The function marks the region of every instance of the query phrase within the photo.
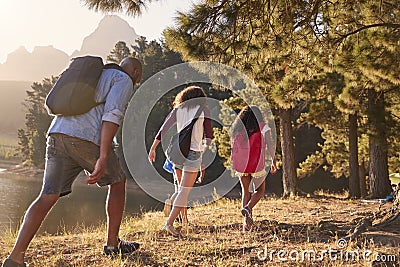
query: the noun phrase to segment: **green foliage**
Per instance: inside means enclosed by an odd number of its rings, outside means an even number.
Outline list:
[[[107,61],[111,63],[115,63],[118,64],[126,57],[130,56],[130,50],[126,43],[122,41],[118,41],[120,42],[117,42],[114,48],[107,57]]]
[[[45,99],[48,93],[56,82],[57,77],[53,77],[49,78],[45,78],[41,83],[37,82],[33,83],[30,90],[26,92],[27,96],[24,103],[26,111],[25,129],[18,129],[19,147],[19,152],[23,160],[29,164],[39,167],[44,167],[46,136],[47,131],[52,119],[52,118],[47,112],[44,106]]]
[[[400,75],[398,69],[400,65],[400,7],[397,0],[379,1],[368,0],[340,1],[261,1],[203,0],[196,3],[188,13],[178,13],[176,27],[167,28],[164,32],[166,44],[141,38],[130,48],[123,42],[117,43],[108,60],[112,62],[119,62],[121,58],[128,54],[138,57],[143,64],[143,82],[160,70],[183,61],[208,60],[226,64],[239,70],[255,81],[274,111],[293,109],[292,125],[307,123],[322,130],[323,141],[315,151],[308,151],[308,158],[298,166],[298,174],[302,177],[312,173],[316,168],[323,167],[337,177],[349,175],[349,114],[357,115],[359,163],[364,162],[368,165],[371,160],[369,150],[369,143],[372,139],[387,150],[389,172],[400,172]],[[224,127],[214,132],[219,155],[229,161],[230,155],[230,143],[229,128],[235,116],[229,109],[239,110],[244,104],[239,95],[219,95],[220,99],[225,98],[221,103],[220,117]],[[42,115],[33,105],[26,118],[27,127],[18,131],[21,153],[27,161],[40,156],[43,152],[39,150],[32,151],[31,147],[40,144],[44,133],[37,119]],[[160,100],[151,112],[147,129],[147,143],[151,142],[163,119],[171,108],[173,98],[179,87]],[[126,10],[136,16],[149,1],[119,1],[85,0],[89,8],[97,10]],[[235,80],[230,73],[208,73],[215,80]],[[376,102],[382,97],[383,108],[373,111],[367,106]],[[32,95],[28,95],[27,102],[39,101]],[[367,98],[371,89],[375,93],[373,97]],[[211,88],[208,94],[217,94]],[[45,87],[45,83],[35,87]],[[29,113],[35,114],[32,118]]]
[[[136,42],[136,44],[131,46],[131,49],[128,49],[130,55],[139,59],[142,64],[142,77],[141,84],[145,83],[150,77],[166,68],[183,62],[179,54],[173,52],[162,43],[160,43],[154,40],[148,41],[142,35]],[[163,97],[160,100],[155,106],[149,116],[147,128],[151,134],[146,135],[147,138],[146,143],[151,143],[155,137],[156,131],[161,125],[163,120],[168,114],[171,111],[173,100],[177,92],[182,88],[178,88],[173,90]],[[155,92],[153,91],[145,92],[152,96]],[[155,88],[153,90],[160,90],[164,88]]]
[[[399,75],[397,70],[391,66],[399,66],[399,30],[392,23],[399,20],[399,9],[394,7],[390,1],[385,2],[367,1],[340,1],[325,4],[321,14],[321,21],[327,25],[326,40],[329,45],[320,57],[321,67],[325,73],[336,73],[344,78],[336,86],[330,82],[323,82],[316,85],[319,89],[310,106],[310,111],[307,115],[309,123],[316,125],[324,131],[323,136],[325,140],[321,151],[327,162],[326,167],[338,177],[342,175],[349,176],[348,161],[348,114],[356,114],[358,118],[358,150],[359,164],[378,159],[370,158],[368,146],[371,139],[375,139],[385,149],[387,141],[391,140],[389,148],[390,159],[389,168],[392,172],[397,160],[393,149],[397,149],[395,140],[400,138],[399,134],[392,131],[395,126],[393,113],[388,112],[389,107],[393,108],[394,95],[399,93]],[[368,111],[368,105],[377,101],[380,95],[384,96],[385,101],[383,110]],[[378,93],[375,98],[368,98],[368,90],[373,90]],[[329,79],[323,73],[319,75],[322,80]],[[313,161],[310,157],[309,161]]]
[[[368,143],[373,136],[380,137],[381,143],[389,142],[389,170],[394,171],[399,165],[398,147],[400,136],[398,127],[399,117],[399,97],[400,76],[397,68],[400,64],[399,38],[400,40],[399,7],[396,1],[293,1],[213,1],[203,0],[198,3],[187,13],[180,13],[176,20],[178,26],[166,29],[164,33],[169,47],[180,53],[185,60],[211,60],[227,64],[244,72],[256,82],[269,102],[275,110],[297,108],[297,113],[302,112],[300,123],[306,122],[323,130],[322,136],[325,140],[317,151],[311,151],[306,161],[301,164],[298,172],[302,177],[323,166],[337,177],[349,174],[349,114],[357,115],[359,161],[368,163],[369,159]],[[221,156],[229,158],[228,150],[224,146],[229,146],[228,139],[229,127],[215,133]],[[367,112],[368,104],[377,100],[380,94],[384,94],[384,109],[378,112]],[[228,126],[233,116],[223,108],[221,112],[221,118],[224,124]],[[235,97],[222,103],[234,108],[240,108],[241,104]],[[371,89],[378,93],[376,99],[368,99],[367,91]]]
[[[311,33],[310,27],[306,27],[307,23],[316,16],[312,10],[316,9],[319,1],[298,1],[289,3],[282,1],[265,1],[253,0],[251,1],[202,1],[194,6],[188,13],[180,13],[176,20],[178,25],[176,28],[168,28],[164,32],[168,46],[180,53],[185,60],[210,60],[220,62],[233,67],[243,72],[256,82],[259,87],[263,89],[264,93],[270,104],[276,104],[282,108],[295,107],[298,102],[309,97],[304,84],[312,72],[312,63],[313,57],[309,50],[304,49],[311,38],[304,38]]]
[[[164,31],[168,46],[180,53],[185,60],[206,60],[215,61],[226,64],[237,69],[245,74],[256,83],[269,103],[276,110],[294,110],[298,115],[305,106],[311,95],[306,86],[315,73],[315,58],[313,48],[315,43],[313,27],[308,27],[313,20],[317,20],[317,12],[320,1],[261,1],[257,0],[245,1],[210,1],[204,0],[195,5],[188,13],[180,13],[177,19],[177,27],[168,29]],[[291,118],[289,113],[288,131],[281,131],[281,139],[282,147],[288,148],[287,156],[282,158],[284,162],[284,176],[288,177],[288,184],[296,185],[295,168],[294,148],[291,141],[293,137]],[[219,150],[227,151],[230,145],[226,142],[228,129],[218,135]],[[227,112],[222,112],[220,117],[224,122],[229,119]],[[293,186],[289,186],[292,193],[296,190]],[[213,77],[219,75],[214,73],[208,74]],[[228,153],[223,153],[224,158],[228,158]],[[235,109],[241,108],[238,104]]]
[[[218,149],[218,155],[223,158],[225,159],[224,164],[225,167],[230,167],[231,163],[230,161],[231,151],[230,146],[231,148],[231,140],[230,135],[226,127],[224,127],[220,129],[218,128],[214,128],[214,143]]]
[[[84,0],[84,1],[88,8],[96,11],[97,12],[101,11],[102,12],[121,12],[123,11],[130,15],[137,16],[139,16],[143,11],[146,7],[147,4],[151,2],[151,0],[146,1],[138,0],[115,0],[111,1],[107,0]]]

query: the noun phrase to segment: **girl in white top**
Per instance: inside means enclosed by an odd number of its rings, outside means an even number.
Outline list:
[[[196,180],[198,171],[201,170],[201,155],[206,146],[203,145],[203,136],[206,135],[206,144],[209,145],[213,137],[209,110],[206,103],[206,95],[201,87],[195,86],[191,86],[186,88],[177,95],[174,102],[174,108],[168,116],[161,127],[157,135],[149,152],[149,161],[153,163],[156,158],[156,148],[167,131],[176,123],[178,132],[188,125],[194,118],[200,107],[203,110],[193,127],[191,139],[190,151],[185,162],[181,165],[174,164],[174,168],[180,185],[178,192],[173,204],[173,208],[163,229],[174,236],[180,236],[180,233],[173,227],[173,223],[180,213],[187,207],[188,195]]]

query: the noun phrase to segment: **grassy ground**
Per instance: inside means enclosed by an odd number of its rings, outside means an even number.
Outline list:
[[[138,218],[126,218],[121,228],[121,238],[128,240],[138,240],[141,244],[140,250],[131,256],[124,258],[111,259],[101,255],[105,232],[105,225],[88,229],[80,227],[72,231],[53,236],[42,235],[35,238],[28,251],[26,261],[32,266],[208,266],[371,266],[372,255],[366,259],[352,260],[353,255],[367,253],[393,259],[391,255],[395,255],[399,259],[400,228],[398,226],[373,232],[369,232],[354,241],[347,240],[347,246],[340,250],[337,242],[342,238],[365,216],[370,216],[381,208],[379,203],[367,203],[362,201],[340,199],[336,197],[318,196],[311,198],[294,197],[290,199],[268,198],[262,200],[253,211],[256,223],[252,232],[245,234],[241,233],[242,219],[240,212],[240,202],[236,200],[222,199],[209,205],[193,208],[188,211],[190,224],[187,228],[177,227],[185,234],[184,238],[178,239],[167,235],[160,230],[166,219],[161,212],[149,212]],[[0,233],[0,258],[6,257],[11,248],[15,238],[15,233]],[[332,250],[339,251],[336,255]],[[327,253],[331,249],[331,256]],[[320,260],[322,254],[324,260]]]

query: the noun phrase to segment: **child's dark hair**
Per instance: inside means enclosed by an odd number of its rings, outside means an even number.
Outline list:
[[[239,113],[232,125],[232,135],[233,137],[243,132],[244,128],[245,129],[247,133],[247,137],[249,137],[254,133],[260,130],[259,128],[259,124],[263,122],[264,122],[264,120],[262,114],[260,110],[257,106],[245,106]]]
[[[206,105],[206,95],[204,91],[201,87],[197,86],[189,86],[177,94],[173,103],[173,107],[175,108],[179,106],[182,107],[190,108],[199,105],[204,108]]]

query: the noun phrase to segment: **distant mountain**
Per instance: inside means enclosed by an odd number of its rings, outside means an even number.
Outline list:
[[[118,41],[125,41],[128,46],[134,44],[138,36],[133,28],[127,22],[115,15],[106,15],[100,22],[95,31],[84,39],[80,50],[75,51],[71,56],[62,51],[57,49],[52,46],[41,46],[35,47],[31,53],[27,51],[25,47],[21,47],[8,55],[6,62],[0,65],[0,80],[27,81],[42,81],[44,77],[56,76],[60,74],[68,65],[72,57],[89,54],[101,56],[105,60],[108,55]]]
[[[84,39],[80,50],[73,53],[72,57],[89,54],[101,56],[104,60],[110,52],[118,41],[124,41],[128,46],[134,44],[138,36],[133,28],[124,20],[115,15],[106,15],[100,22],[96,30],[91,34]]]
[[[0,80],[30,81],[40,81],[44,78],[53,75],[58,75],[61,71],[67,67],[69,60],[68,54],[51,46],[39,46],[34,48],[32,52],[28,52],[25,47],[21,47],[8,55],[6,62],[4,64],[0,64]]]

